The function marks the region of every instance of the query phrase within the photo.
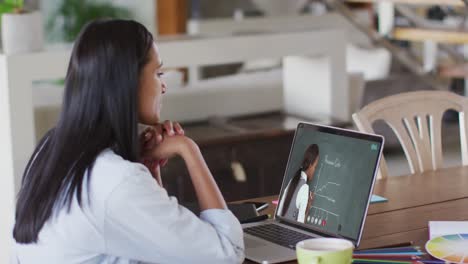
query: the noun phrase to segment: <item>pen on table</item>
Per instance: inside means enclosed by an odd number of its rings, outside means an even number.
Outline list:
[[[389,256],[385,256],[379,255],[375,256],[369,255],[353,255],[354,260],[355,259],[365,260],[369,260],[367,261],[383,259],[389,260],[400,261],[408,261],[419,260],[422,258],[419,256],[409,255]]]
[[[407,241],[409,242],[404,242],[395,244],[387,245],[379,247],[377,247],[369,249],[369,250],[376,249],[392,248],[401,247],[406,247],[411,246],[413,245],[413,241]]]
[[[417,255],[426,255],[426,253],[420,250],[395,250],[395,251],[371,252],[354,252],[353,255],[360,256],[398,256]]]
[[[353,259],[353,264],[368,264],[372,263],[381,264],[395,264],[399,263],[404,264],[446,264],[447,262],[439,260],[416,260],[400,261],[396,261],[383,259],[379,260],[369,260],[357,259]]]
[[[448,264],[449,262],[444,261],[440,260],[419,260],[412,262],[415,264]]]
[[[242,223],[248,223],[257,222],[265,220],[269,218],[269,215],[267,214],[262,215],[258,216],[243,220]]]
[[[404,261],[400,261],[384,260],[386,259],[380,260],[367,260],[357,259],[353,259],[353,264],[373,264],[371,263],[378,264],[445,264],[448,263],[443,261],[437,260],[422,260]]]
[[[395,253],[406,253],[417,252],[421,252],[419,247],[401,247],[397,248],[389,248],[379,249],[365,250],[355,251],[355,254],[376,254]]]

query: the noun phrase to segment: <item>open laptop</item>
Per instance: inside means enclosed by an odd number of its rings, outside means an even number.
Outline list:
[[[244,233],[246,258],[259,263],[277,263],[296,259],[295,246],[297,242],[305,239],[317,237],[334,237],[347,239],[357,247],[359,245],[378,167],[382,152],[384,141],[383,137],[349,130],[304,123],[299,123],[293,141],[280,192],[279,201],[274,218],[266,221],[243,225]]]

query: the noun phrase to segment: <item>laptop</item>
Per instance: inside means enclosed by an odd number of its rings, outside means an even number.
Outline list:
[[[358,248],[382,152],[384,141],[382,136],[362,133],[344,129],[299,122],[294,137],[281,187],[278,205],[273,219],[261,222],[247,224],[243,224],[246,258],[259,263],[277,263],[296,259],[295,245],[300,241],[311,238],[326,237],[344,238],[350,241]]]

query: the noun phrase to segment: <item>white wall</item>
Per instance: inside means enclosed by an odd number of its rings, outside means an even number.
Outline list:
[[[0,171],[0,224],[0,263],[9,263],[9,254],[10,248],[9,237],[11,237],[11,232],[14,216],[11,212],[14,212],[15,200],[15,195],[14,178],[10,176],[15,174],[11,165],[13,162],[13,153],[11,137],[12,128],[10,116],[9,91],[8,89],[0,89]],[[6,61],[5,57],[0,56],[0,87],[6,87],[7,81]]]
[[[115,4],[121,6],[126,7],[133,12],[135,16],[135,20],[143,24],[151,32],[155,35],[157,31],[156,24],[156,1],[154,0],[112,0]]]

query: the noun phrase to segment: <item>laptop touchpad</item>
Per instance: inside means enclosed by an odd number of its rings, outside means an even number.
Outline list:
[[[244,237],[245,248],[254,248],[266,246],[268,245],[268,243],[258,240],[247,237]]]

